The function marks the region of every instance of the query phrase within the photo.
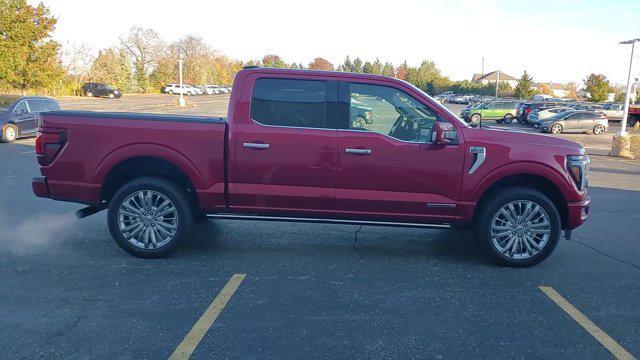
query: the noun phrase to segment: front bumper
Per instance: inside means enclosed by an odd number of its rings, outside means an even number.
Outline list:
[[[588,195],[585,200],[578,202],[573,202],[567,203],[567,217],[565,227],[566,230],[571,230],[576,228],[584,223],[587,219],[589,215],[589,207],[591,199]]]

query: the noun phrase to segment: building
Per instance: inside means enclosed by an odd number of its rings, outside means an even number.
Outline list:
[[[515,78],[499,70],[498,70],[483,74],[474,74],[471,81],[483,85],[487,85],[492,83],[495,84],[499,77],[499,82],[505,82],[509,84],[512,88],[517,85],[518,79]]]
[[[549,87],[552,93],[552,96],[556,98],[565,98],[568,93],[568,92],[565,85],[560,83],[554,83],[550,82],[548,83],[534,83],[532,87],[535,90],[539,90],[540,85],[545,85]]]

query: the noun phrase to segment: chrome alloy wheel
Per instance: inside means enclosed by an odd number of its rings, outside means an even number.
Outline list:
[[[491,238],[496,249],[503,255],[513,259],[525,259],[536,255],[545,247],[548,242],[551,235],[551,224],[549,216],[543,207],[534,202],[527,200],[517,200],[507,204],[500,209],[493,218],[491,225]]]
[[[173,239],[176,234],[178,226],[178,213],[176,208],[172,201],[162,194],[152,190],[140,190],[128,196],[121,204],[118,210],[118,219],[119,229],[125,239],[135,246],[144,249],[155,249],[163,246]]]
[[[5,135],[6,139],[10,142],[13,142],[16,138],[16,134],[15,129],[9,126],[5,130]]]

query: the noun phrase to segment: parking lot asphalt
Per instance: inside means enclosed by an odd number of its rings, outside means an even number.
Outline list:
[[[0,179],[3,185],[0,202],[0,358],[131,359],[169,358],[221,294],[234,274],[246,275],[192,351],[192,358],[418,358],[467,359],[490,358],[600,359],[613,357],[610,351],[538,287],[551,287],[632,356],[640,357],[640,247],[637,240],[640,227],[640,162],[593,155],[590,176],[592,203],[590,221],[575,231],[572,241],[562,240],[549,260],[529,269],[498,268],[480,252],[470,232],[393,228],[235,221],[209,221],[196,226],[191,240],[171,257],[164,259],[137,259],[120,250],[110,238],[104,212],[78,221],[72,214],[81,206],[36,198],[31,193],[29,179],[38,174],[31,138],[12,144],[0,144]]]

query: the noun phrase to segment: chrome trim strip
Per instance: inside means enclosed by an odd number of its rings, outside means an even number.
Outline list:
[[[237,220],[279,221],[290,222],[313,223],[340,224],[355,225],[385,226],[396,227],[408,227],[431,228],[451,228],[451,225],[447,223],[438,224],[408,223],[377,221],[355,220],[334,219],[322,218],[308,218],[286,217],[271,216],[249,215],[220,213],[218,214],[208,214],[207,217],[214,219]]]
[[[486,157],[486,149],[483,147],[471,146],[469,150],[471,154],[475,154],[475,158],[474,163],[470,169],[469,170],[468,174],[473,174],[482,164],[485,161]]]
[[[427,203],[426,207],[427,206],[429,208],[455,208],[456,206],[456,204],[448,203]]]

